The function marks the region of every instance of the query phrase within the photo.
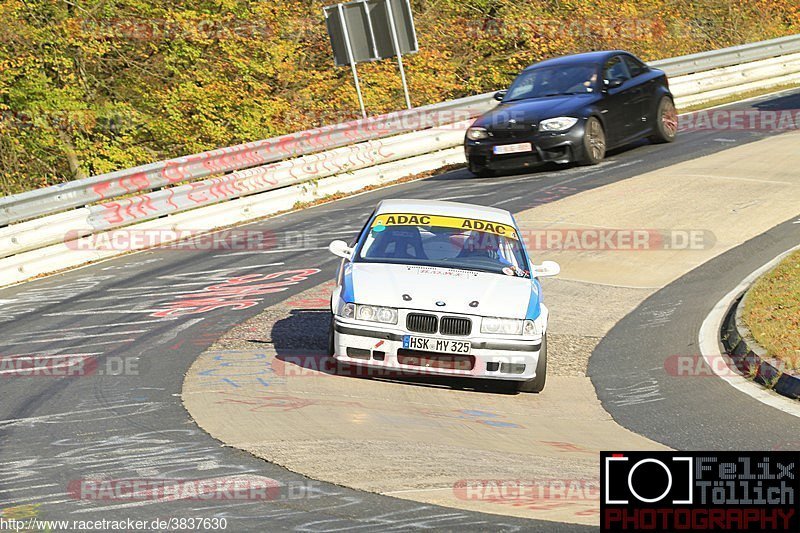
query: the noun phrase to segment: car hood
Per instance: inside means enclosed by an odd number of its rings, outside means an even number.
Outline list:
[[[542,120],[563,116],[578,116],[583,108],[594,103],[599,100],[599,95],[592,93],[576,95],[569,95],[554,97],[537,98],[505,103],[502,103],[492,110],[483,115],[474,123],[472,127],[482,127],[486,128],[499,127],[508,128],[510,118],[516,120],[518,124],[526,123],[537,124]]]
[[[357,303],[402,308],[487,316],[495,316],[524,319],[530,306],[538,312],[538,290],[528,278],[456,269],[377,263],[348,263],[345,272],[345,283],[352,283],[352,299]],[[403,295],[411,296],[411,301],[404,300]],[[471,308],[470,303],[478,301],[477,306]],[[445,306],[437,306],[436,302],[444,302]]]

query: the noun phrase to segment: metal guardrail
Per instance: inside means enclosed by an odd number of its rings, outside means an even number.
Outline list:
[[[372,140],[462,121],[482,113],[492,102],[492,93],[479,95],[341,124],[332,125],[278,137],[210,151],[114,172],[19,194],[0,199],[0,227],[94,203],[110,201],[116,197],[163,188],[174,184],[269,164],[292,158]],[[651,65],[664,70],[671,76],[699,72],[792,53],[800,52],[800,35],[652,62]],[[258,190],[245,190],[230,197],[236,197],[261,192]]]
[[[484,111],[486,103],[491,100],[491,95],[479,95],[446,102],[387,114],[356,121],[317,128],[273,138],[154,163],[26,192],[0,199],[0,227],[14,223],[98,202],[107,201],[119,196],[152,190],[178,183],[268,164],[291,158],[362,142],[457,122],[476,116]]]
[[[650,65],[663,70],[670,76],[676,76],[689,74],[731,66],[748,62],[800,52],[800,35],[794,35],[785,37],[705,52],[661,60],[649,63]]]

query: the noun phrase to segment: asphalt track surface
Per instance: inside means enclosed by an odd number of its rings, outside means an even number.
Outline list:
[[[751,273],[775,257],[800,243],[800,226],[794,218],[700,266],[652,295],[611,329],[592,353],[588,372],[605,409],[623,426],[639,434],[676,449],[687,450],[800,450],[800,418],[771,407],[737,390],[708,371],[701,357],[697,376],[687,376],[675,371],[674,356],[689,357],[700,356],[698,337],[700,326],[717,302]]]
[[[674,144],[654,146],[645,143],[612,153],[601,166],[550,169],[500,178],[478,179],[461,170],[348,198],[337,202],[246,225],[242,229],[269,232],[276,237],[276,248],[267,253],[157,249],[122,257],[0,291],[0,352],[3,356],[92,354],[100,363],[95,374],[77,377],[18,377],[0,372],[0,509],[33,504],[39,518],[83,520],[188,517],[227,517],[229,531],[383,531],[400,530],[591,531],[595,528],[474,513],[405,501],[320,483],[311,497],[270,501],[95,501],[76,498],[68,489],[76,480],[100,478],[119,479],[161,478],[204,479],[248,474],[268,477],[285,484],[300,483],[304,478],[219,443],[195,426],[180,403],[182,380],[191,363],[226,330],[280,301],[333,277],[338,260],[325,250],[329,240],[352,237],[381,198],[448,199],[501,207],[517,212],[570,195],[768,136],[766,132],[709,130],[682,133]],[[662,385],[663,401],[620,406],[605,391],[643,381],[637,372],[657,367],[664,350],[671,353],[693,346],[704,312],[753,268],[743,263],[764,261],[753,257],[766,249],[733,250],[656,294],[611,332],[591,361],[598,389],[606,407],[625,426],[674,447],[700,449],[756,448],[780,442],[792,432],[797,435],[797,421],[782,420],[782,414],[757,405],[710,381],[704,396],[689,398],[689,380]],[[251,306],[208,308],[205,312],[188,314],[186,293],[229,282],[232,278],[318,268],[275,293],[241,297]],[[670,334],[673,323],[655,328],[637,329],[653,305],[674,305],[676,296],[682,303],[674,315],[675,337]],[[730,109],[800,108],[800,93],[789,96],[735,105]],[[708,265],[726,261],[734,265],[722,275]]]

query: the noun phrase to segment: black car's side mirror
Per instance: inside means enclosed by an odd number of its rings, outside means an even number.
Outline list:
[[[505,97],[507,93],[507,91],[506,90],[502,90],[497,92],[496,92],[493,97],[496,101],[502,101]]]
[[[609,80],[605,83],[605,88],[608,89],[614,89],[619,87],[623,85],[624,84],[626,80],[625,80],[621,78],[617,78]]]

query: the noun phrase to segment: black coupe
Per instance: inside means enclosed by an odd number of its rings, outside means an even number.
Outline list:
[[[628,144],[646,136],[654,142],[670,142],[675,139],[678,123],[677,115],[666,74],[662,71],[648,66],[630,53],[618,50],[584,53],[546,60],[526,68],[515,80],[507,91],[500,91],[494,96],[501,104],[477,119],[468,130],[465,139],[465,149],[470,171],[481,176],[488,176],[502,170],[523,168],[547,162],[564,163],[596,164],[603,160],[607,150]]]

